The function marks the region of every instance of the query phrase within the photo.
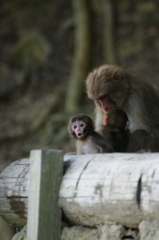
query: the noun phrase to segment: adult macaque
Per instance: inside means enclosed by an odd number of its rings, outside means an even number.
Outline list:
[[[119,109],[113,109],[106,115],[103,118],[103,124],[104,126],[102,131],[102,135],[104,135],[107,140],[109,140],[113,147],[115,152],[126,152],[127,145],[129,140],[130,134],[128,127],[130,123],[126,113],[123,110]]]
[[[111,109],[118,108],[124,110],[127,114],[130,121],[129,130],[133,132],[138,129],[142,129],[151,135],[152,144],[156,146],[158,142],[157,151],[159,151],[159,97],[155,89],[148,83],[131,72],[123,68],[112,65],[103,65],[98,68],[93,70],[88,76],[86,82],[87,93],[89,98],[94,99],[96,106],[96,118],[95,123],[96,127],[96,131],[101,133],[102,129],[103,121],[103,116],[108,113]],[[138,137],[139,142],[141,134],[139,132]],[[131,139],[130,144],[131,146]]]
[[[112,146],[108,141],[104,139],[105,138],[98,133],[94,131],[94,123],[92,119],[87,115],[83,114],[80,114],[71,118],[69,123],[68,128],[70,135],[77,139],[76,142],[76,144],[77,154],[81,154],[98,153],[114,152],[114,150]]]

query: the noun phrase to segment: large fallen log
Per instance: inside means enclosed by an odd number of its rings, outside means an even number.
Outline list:
[[[117,153],[115,154],[104,154],[92,155],[72,156],[75,160],[64,176],[63,179],[59,196],[60,196],[59,201],[61,207],[69,220],[74,223],[89,226],[96,226],[100,224],[115,223],[134,228],[139,226],[140,222],[144,220],[155,220],[159,221],[159,153],[143,154],[121,154]],[[67,158],[71,158],[69,155]]]
[[[81,155],[69,155],[64,157],[65,169],[65,174],[63,178],[59,195],[59,204],[67,217],[72,223],[88,226],[95,226],[109,223],[120,224],[129,227],[138,227],[141,221],[159,221],[159,153],[135,154],[126,154],[115,153],[111,154]],[[22,226],[26,224],[27,208],[29,165],[29,159],[23,159],[10,164],[0,175],[0,215],[10,223]]]

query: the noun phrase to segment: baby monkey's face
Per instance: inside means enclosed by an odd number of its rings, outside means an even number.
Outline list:
[[[77,138],[81,140],[85,137],[84,130],[86,126],[86,124],[82,121],[75,121],[72,125],[72,129],[75,133]]]

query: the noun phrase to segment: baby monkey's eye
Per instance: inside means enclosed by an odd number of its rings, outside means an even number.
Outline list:
[[[73,129],[76,129],[77,127],[77,125],[75,125],[74,124]]]
[[[84,124],[80,124],[80,127],[84,127]]]

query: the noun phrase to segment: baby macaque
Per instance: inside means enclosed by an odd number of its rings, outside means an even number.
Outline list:
[[[108,141],[102,136],[94,130],[94,123],[92,119],[87,115],[81,113],[81,114],[75,116],[71,118],[68,127],[68,129],[71,136],[77,139],[76,142],[77,155],[78,154],[84,154],[99,153],[103,153],[114,152],[114,150],[110,142]]]
[[[127,145],[129,140],[129,137],[130,133],[128,129],[129,124],[129,120],[127,115],[123,110],[119,109],[114,109],[110,111],[103,117],[103,123],[104,127],[102,129],[101,134],[111,143],[113,147],[115,152],[126,152]]]

